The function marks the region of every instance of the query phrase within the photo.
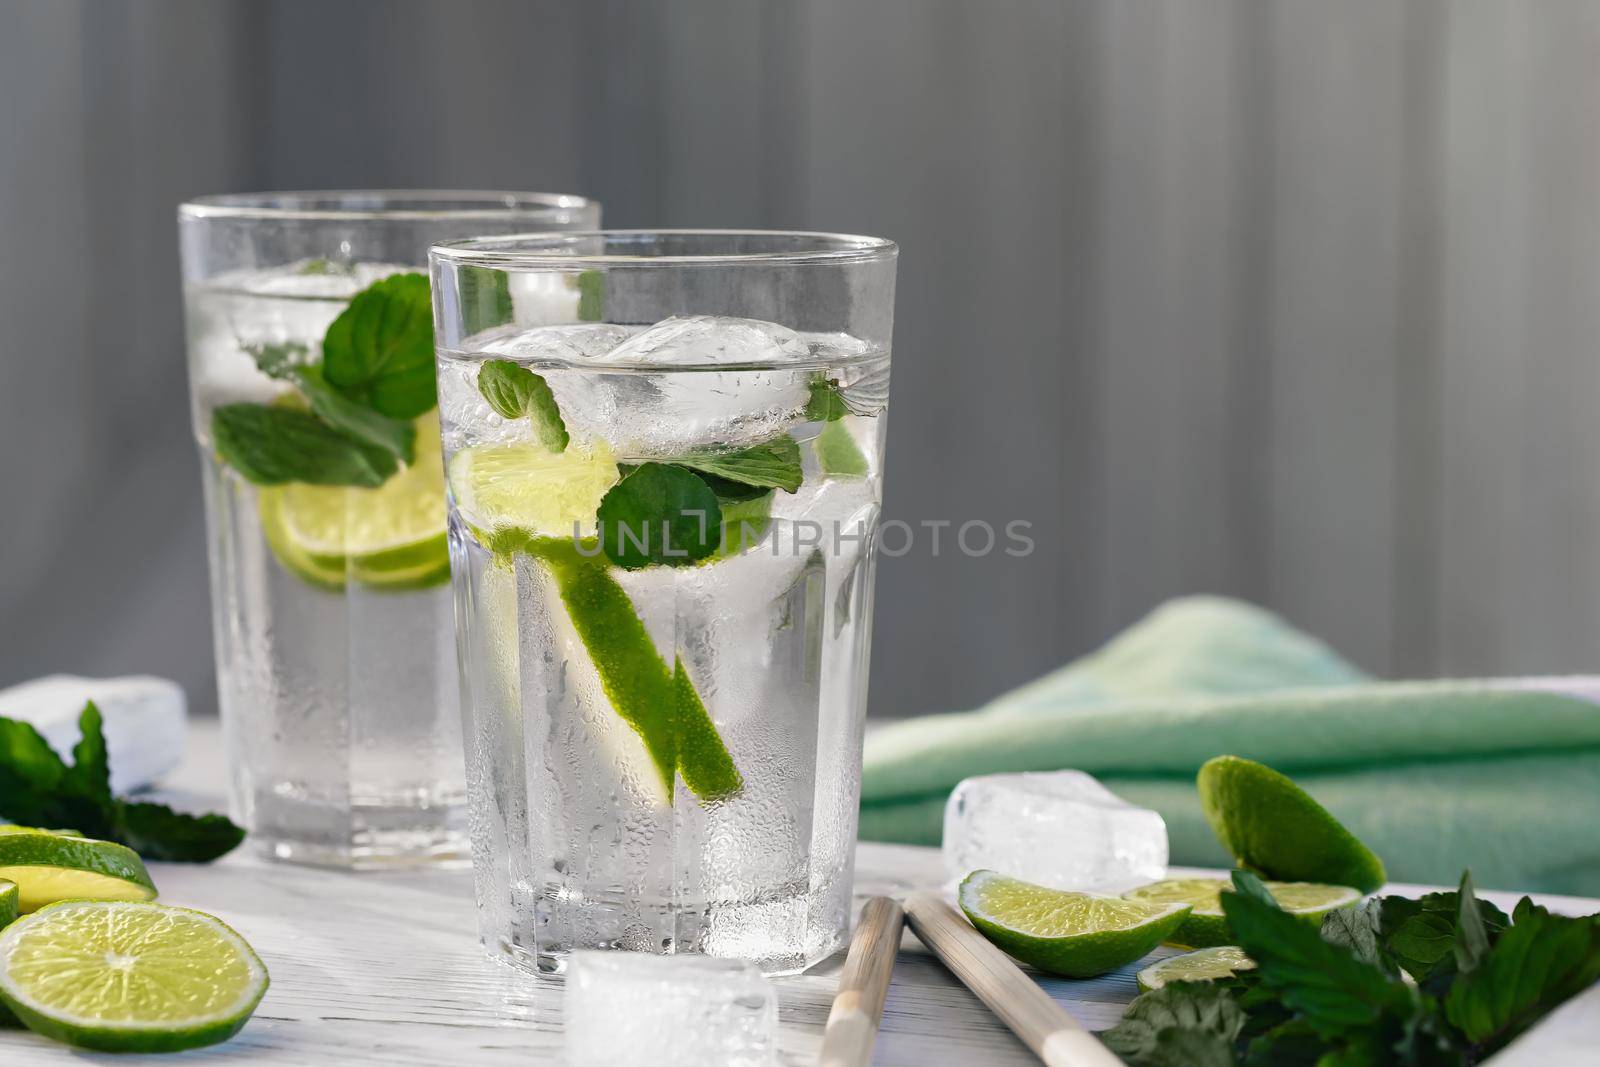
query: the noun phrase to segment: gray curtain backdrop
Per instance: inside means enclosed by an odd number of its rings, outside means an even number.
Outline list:
[[[198,471],[187,421],[173,206],[194,193],[275,188],[454,186],[576,191],[603,199],[610,225],[817,227],[891,236],[902,248],[886,506],[893,519],[1033,523],[1032,556],[972,558],[929,541],[880,567],[871,706],[876,715],[967,707],[1084,651],[1167,596],[1204,589],[1247,596],[1280,610],[1380,673],[1595,671],[1600,617],[1600,5],[1588,0],[769,0],[503,2],[388,0],[0,0],[0,684],[55,670],[162,673],[184,682],[197,709],[214,707]]]

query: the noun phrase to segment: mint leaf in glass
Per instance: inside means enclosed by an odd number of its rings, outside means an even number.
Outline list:
[[[212,414],[212,440],[218,456],[251,482],[258,485],[276,485],[291,482],[368,487],[380,486],[397,468],[396,457],[388,451],[360,443],[334,429],[311,413],[281,406],[240,403],[217,407]]]
[[[721,541],[722,513],[717,497],[703,479],[681,466],[650,462],[635,468],[605,494],[598,507],[597,516],[601,547],[607,557],[624,569],[637,569],[652,565],[684,565],[702,560],[717,550]]]
[[[820,373],[810,384],[810,395],[804,414],[808,421],[836,421],[851,413],[844,401],[838,384]]]
[[[509,276],[506,271],[463,264],[459,269],[458,286],[464,330],[469,334],[513,321],[514,308],[509,289]]]
[[[804,479],[799,445],[791,436],[783,435],[765,442],[734,451],[700,451],[672,459],[672,463],[747,486],[766,488],[780,488],[789,493],[796,492]]]
[[[323,342],[323,378],[347,397],[393,419],[412,419],[435,407],[436,397],[431,300],[428,278],[417,272],[387,276],[356,295],[328,329]]]
[[[544,447],[552,452],[563,452],[569,443],[569,436],[554,397],[544,377],[511,360],[487,360],[480,368],[477,379],[477,388],[491,408],[504,419],[512,420],[529,417],[536,435]]]
[[[579,293],[579,302],[577,316],[580,322],[603,322],[605,317],[604,313],[605,293],[605,274],[598,270],[586,270],[577,274],[576,283]]]
[[[353,401],[326,383],[319,367],[302,367],[294,378],[309,403],[313,412],[332,428],[363,444],[384,450],[408,465],[414,461],[415,428],[410,421],[389,417]]]

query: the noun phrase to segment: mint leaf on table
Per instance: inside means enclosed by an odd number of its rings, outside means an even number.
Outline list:
[[[722,512],[717,497],[703,479],[681,466],[651,462],[636,467],[606,493],[596,510],[601,547],[607,557],[623,569],[637,569],[655,564],[684,565],[702,560],[717,550],[721,541]]]
[[[558,453],[565,450],[569,442],[569,436],[553,394],[544,378],[530,369],[510,360],[497,359],[486,361],[480,368],[477,379],[477,388],[491,408],[504,419],[513,420],[529,417],[536,436],[547,450]]]
[[[1344,948],[1361,961],[1375,967],[1386,968],[1381,941],[1381,908],[1374,902],[1362,901],[1348,907],[1339,908],[1324,915],[1320,925],[1320,935],[1324,941]]]
[[[328,329],[323,341],[323,377],[347,397],[394,419],[412,419],[435,407],[437,399],[434,360],[431,296],[427,277],[417,272],[387,276],[356,295]]]
[[[1387,896],[1373,902],[1380,910],[1384,955],[1419,982],[1445,980],[1455,969],[1456,932],[1461,910],[1461,894],[1458,890],[1427,894],[1417,899]],[[1509,923],[1509,918],[1489,901],[1475,900],[1474,908],[1487,929],[1490,944]]]
[[[1234,869],[1231,873],[1233,891],[1241,895],[1246,896],[1271,909],[1282,911],[1281,906],[1268,890],[1260,877],[1252,872],[1242,869]]]
[[[70,826],[81,836],[124,843],[147,858],[194,862],[207,862],[233,849],[243,838],[245,832],[222,815],[196,816],[178,813],[158,804],[119,800],[112,796],[102,717],[97,707],[89,701],[78,719],[81,737],[73,751],[74,763],[68,767],[31,724],[0,717],[0,817],[34,827]]]
[[[1457,921],[1452,947],[1458,973],[1465,975],[1475,971],[1490,950],[1489,931],[1474,893],[1469,872],[1464,872],[1458,890],[1458,906]]]
[[[1238,944],[1256,962],[1260,984],[1277,992],[1284,1005],[1325,1036],[1334,1037],[1376,1025],[1385,1015],[1407,1018],[1417,1011],[1413,995],[1403,984],[1358,959],[1345,948],[1324,941],[1316,928],[1247,892],[1221,893],[1221,903]]]
[[[1135,1067],[1186,1067],[1189,1063],[1229,1065],[1233,1063],[1232,1045],[1245,1025],[1245,1015],[1225,989],[1208,983],[1175,982],[1135,998],[1118,1025],[1099,1035],[1106,1046]]]
[[[175,862],[205,863],[219,858],[236,848],[244,839],[245,831],[221,814],[193,815],[179,812],[158,803],[120,801],[118,805],[119,840],[147,859]]]
[[[1555,915],[1524,897],[1513,910],[1512,923],[1470,972],[1459,974],[1444,1001],[1446,1017],[1468,1040],[1488,1053],[1500,1048],[1562,1002],[1600,980],[1600,921],[1594,916],[1571,918]]]
[[[397,468],[396,457],[387,450],[362,444],[332,428],[311,413],[280,406],[239,403],[220,406],[212,414],[212,441],[220,458],[251,482],[260,485],[276,485],[290,482],[368,487],[380,486]]]
[[[766,488],[779,488],[791,494],[797,491],[804,480],[798,441],[785,434],[764,442],[741,449],[728,451],[701,450],[682,457],[673,457],[672,463],[747,486]]]

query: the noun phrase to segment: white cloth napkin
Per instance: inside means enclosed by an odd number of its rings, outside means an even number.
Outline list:
[[[98,679],[67,675],[51,675],[0,690],[0,716],[31,723],[57,752],[70,762],[72,749],[79,739],[78,719],[86,702],[92,699],[102,713],[113,789],[118,795],[153,784],[182,761],[186,736],[186,700],[182,688],[172,681],[152,676],[132,676]]]

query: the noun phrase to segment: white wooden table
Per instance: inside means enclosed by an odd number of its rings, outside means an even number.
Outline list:
[[[273,984],[254,1019],[232,1043],[182,1056],[182,1064],[376,1065],[428,1067],[560,1063],[560,988],[486,959],[477,943],[470,874],[464,870],[379,874],[349,874],[264,862],[247,849],[212,866],[150,865],[164,901],[215,913],[247,936],[268,965]],[[898,1067],[1037,1064],[1027,1050],[907,932],[897,966],[873,1063]],[[1497,1067],[1600,1064],[1600,994],[1595,989],[1495,1061]],[[814,1064],[842,955],[799,977],[780,980],[783,1064]],[[899,894],[945,881],[937,851],[931,849],[863,843],[857,853],[857,895]],[[1136,991],[1131,969],[1091,981],[1041,980],[1055,998],[1092,1030],[1112,1026]],[[82,1053],[24,1032],[0,1031],[0,1064],[81,1066],[87,1060],[126,1064],[131,1058]],[[184,792],[217,795],[221,789],[220,754],[214,731],[201,727],[178,785]],[[1542,897],[1554,909],[1579,915],[1600,910],[1600,901]],[[1509,910],[1514,897],[1486,893]]]

